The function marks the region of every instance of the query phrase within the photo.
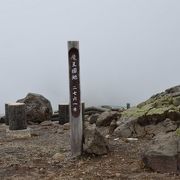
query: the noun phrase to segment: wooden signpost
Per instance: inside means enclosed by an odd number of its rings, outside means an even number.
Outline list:
[[[70,136],[71,142],[71,148],[72,156],[78,156],[82,154],[83,131],[82,112],[81,100],[80,83],[80,66],[79,47],[79,42],[77,41],[69,41],[68,44],[68,49],[69,69],[69,74],[70,100],[70,105],[69,110],[70,118],[71,132]]]

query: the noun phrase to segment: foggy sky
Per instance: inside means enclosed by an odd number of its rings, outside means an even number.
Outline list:
[[[0,91],[0,112],[4,112],[4,102],[11,102],[23,97],[29,92],[39,93],[48,98],[56,110],[58,104],[69,101],[67,45],[67,40],[80,40],[81,82],[82,100],[88,105],[98,105],[102,104],[119,105],[124,105],[128,102],[135,105],[145,100],[155,93],[162,91],[169,87],[179,84],[180,68],[180,0],[0,0],[0,76],[1,80]]]

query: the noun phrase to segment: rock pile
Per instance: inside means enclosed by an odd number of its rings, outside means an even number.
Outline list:
[[[108,134],[113,132],[113,131],[116,127],[116,122],[117,120],[120,116],[120,112],[116,111],[112,111],[108,109],[103,109],[92,107],[86,109],[85,113],[84,132],[84,146],[83,144],[84,150],[85,152],[90,154],[101,155],[107,154],[109,151],[109,145],[108,141],[106,137]]]
[[[86,126],[95,125],[98,130],[104,137],[109,134],[112,134],[114,130],[117,126],[117,120],[119,119],[121,115],[121,111],[112,111],[108,109],[105,110],[100,112],[100,111],[87,115],[86,113],[85,118],[85,122]]]
[[[118,138],[147,138],[151,140],[148,147],[144,147],[142,155],[142,160],[146,167],[159,172],[180,173],[180,128],[179,130],[180,122],[180,86],[175,86],[161,93],[154,95],[146,101],[136,106],[126,110],[122,111],[123,110],[116,111],[106,110],[101,112],[89,113],[86,116],[86,126],[91,126],[93,123],[93,127],[97,129],[104,138],[112,134],[114,136]]]

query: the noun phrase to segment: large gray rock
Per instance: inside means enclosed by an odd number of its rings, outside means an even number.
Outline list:
[[[30,122],[37,123],[41,123],[41,122],[50,120],[52,115],[52,107],[50,101],[43,96],[39,94],[29,93],[28,93],[26,97],[22,99],[16,101],[18,102],[25,103],[26,105],[26,112],[27,122],[30,123]]]
[[[99,126],[109,126],[113,120],[117,118],[119,114],[117,112],[113,111],[106,111],[102,113],[101,113],[98,118],[96,122],[96,125]]]
[[[91,125],[89,125],[85,127],[84,132],[84,143],[83,148],[86,153],[98,155],[103,155],[108,153],[109,149],[108,144],[106,140],[97,129],[95,124]]]
[[[135,133],[134,127],[137,121],[136,118],[132,117],[128,117],[127,119],[125,118],[126,119],[121,118],[116,122],[117,126],[118,127],[114,130],[113,134],[118,137],[123,137],[127,138],[129,137],[133,137]]]
[[[155,171],[165,173],[176,173],[179,171],[178,167],[180,164],[178,164],[178,139],[175,132],[172,132],[167,134],[161,133],[153,140],[153,142],[147,146],[142,154],[142,159],[146,167],[147,167]]]
[[[88,119],[89,123],[92,124],[96,123],[97,120],[99,116],[99,114],[95,113],[97,114],[92,114]]]
[[[128,126],[128,124],[123,125],[125,124],[118,126],[114,131],[114,135],[119,136],[117,137],[122,137],[127,138],[132,136],[133,134],[133,132],[130,126]]]

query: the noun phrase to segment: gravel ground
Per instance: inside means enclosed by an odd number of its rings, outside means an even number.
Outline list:
[[[148,144],[148,140],[128,141],[125,139],[116,139],[112,137],[109,139],[111,152],[107,155],[98,157],[84,155],[79,158],[71,158],[70,154],[69,135],[69,130],[63,130],[63,126],[56,123],[47,125],[34,125],[30,126],[32,133],[32,138],[14,139],[10,137],[6,137],[6,126],[3,124],[0,125],[0,179],[15,180],[37,180],[41,179],[50,180],[96,180],[117,179],[124,180],[128,179],[135,180],[171,180],[180,179],[180,176],[173,174],[163,174],[157,173],[145,168],[141,161],[140,154],[143,147]]]

